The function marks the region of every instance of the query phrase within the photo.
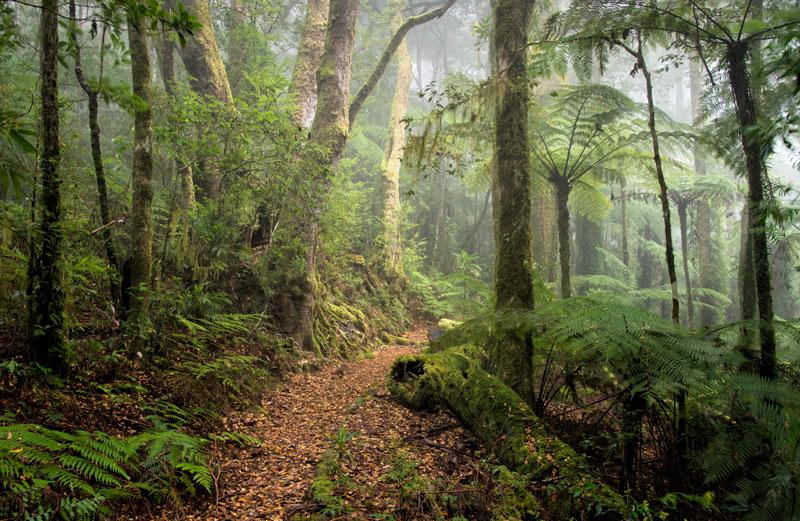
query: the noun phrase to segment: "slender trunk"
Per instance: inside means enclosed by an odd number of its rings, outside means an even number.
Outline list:
[[[325,156],[321,161],[315,156],[306,159],[314,179],[315,192],[312,196],[310,214],[303,227],[303,235],[306,248],[304,272],[292,297],[295,314],[292,334],[297,342],[306,349],[317,350],[321,349],[314,337],[315,304],[318,291],[317,265],[323,206],[331,185],[331,178],[343,152],[349,132],[348,104],[355,33],[359,4],[359,0],[332,0],[324,50],[317,76],[317,108],[311,128],[310,139],[313,148],[325,150]]]
[[[152,261],[152,242],[153,238],[152,223],[152,115],[150,107],[151,74],[150,55],[145,32],[142,28],[143,22],[138,26],[129,18],[128,31],[131,59],[133,93],[145,103],[136,110],[134,117],[134,143],[132,177],[133,190],[132,206],[130,289],[132,296],[130,315],[139,318],[147,318],[148,308],[148,290],[151,281]]]
[[[751,246],[759,323],[760,356],[759,367],[761,376],[771,379],[775,377],[776,363],[776,350],[773,309],[770,278],[769,249],[766,226],[767,216],[764,192],[764,181],[765,173],[761,157],[762,146],[752,129],[757,125],[758,119],[755,105],[749,83],[746,60],[747,50],[747,43],[737,42],[728,47],[726,58],[730,82],[736,106],[737,117],[740,127],[739,131],[746,162],[748,187],[748,227]]]
[[[544,281],[553,282],[556,278],[557,265],[556,258],[557,227],[554,191],[551,184],[540,178],[533,181],[532,198],[532,213],[531,217],[533,257],[536,264]]]
[[[680,318],[676,268],[675,266],[671,224],[671,215],[666,181],[664,175],[655,120],[655,113],[651,74],[647,68],[640,41],[639,43],[637,59],[645,80],[648,111],[648,123],[652,141],[653,157],[659,188],[659,197],[661,201],[662,217],[664,225],[666,261],[672,298],[671,317],[673,322],[677,324]]]
[[[534,3],[527,0],[498,0],[494,3],[491,52],[494,81],[498,82],[498,94],[495,109],[493,187],[492,195],[495,239],[495,278],[496,307],[497,311],[526,310],[534,307],[532,276],[531,219],[531,190],[528,133],[527,37]],[[496,375],[513,389],[529,404],[534,403],[532,376],[533,339],[521,341],[510,333],[496,338],[489,350],[489,366]]]
[[[701,198],[696,204],[696,218],[698,266],[698,286],[702,288],[721,289],[711,282],[714,281],[712,261],[712,242],[711,209],[708,203]],[[693,125],[698,129],[702,128],[703,116],[700,101],[702,93],[701,68],[699,61],[695,60],[690,62],[690,81],[692,116]],[[709,300],[700,298],[704,304],[700,311],[700,326],[708,326],[717,322],[717,314]],[[706,175],[706,166],[701,147],[697,145],[693,150],[695,174],[700,175]]]
[[[688,327],[692,327],[694,322],[694,303],[689,268],[688,230],[687,221],[687,203],[681,201],[677,206],[681,236],[681,248],[683,263],[684,278],[687,296],[687,323]]]
[[[628,194],[623,183],[620,202],[621,208],[620,220],[621,230],[621,237],[622,259],[625,266],[630,267],[630,256],[628,224],[627,205],[627,200]]]
[[[195,207],[194,179],[192,166],[177,158],[175,165],[180,185],[178,226],[179,242],[176,263],[180,270],[183,266],[189,249],[190,231],[190,217]],[[174,54],[174,43],[168,37],[166,32],[162,31],[159,52],[160,68],[165,90],[168,96],[174,96],[174,88],[176,84]]]
[[[294,95],[296,108],[294,115],[296,125],[303,128],[310,128],[314,118],[317,99],[317,86],[316,75],[322,56],[325,45],[325,38],[330,6],[328,0],[308,0],[304,26],[290,85],[290,92]]]
[[[75,33],[76,8],[74,0],[69,1],[70,20],[73,26],[70,31],[72,42],[72,52],[75,65],[74,71],[78,81],[88,98],[89,120],[91,150],[96,182],[101,221],[101,227],[100,236],[105,248],[107,258],[111,268],[109,275],[109,286],[113,305],[116,313],[120,308],[121,293],[118,281],[118,275],[120,267],[113,243],[107,186],[106,181],[102,156],[98,118],[98,94],[91,86],[85,78],[81,64],[81,50]]]
[[[30,341],[34,360],[43,365],[63,372],[65,368],[64,301],[62,254],[63,233],[61,227],[61,193],[59,125],[58,90],[58,0],[43,0],[40,17],[40,75],[42,148],[40,153],[41,189],[41,210],[37,238],[40,243],[33,263],[32,278]]]
[[[383,269],[388,278],[394,281],[402,280],[404,276],[401,242],[401,212],[399,179],[405,139],[405,124],[403,120],[406,116],[411,79],[411,60],[405,38],[396,49],[397,69],[390,119],[390,128],[389,139],[384,153],[383,170],[384,199],[382,227],[383,245]],[[395,32],[402,23],[402,2],[398,7],[392,23]]]
[[[562,180],[555,182],[556,192],[556,199],[558,230],[559,252],[561,283],[561,294],[562,298],[571,298],[570,247],[570,218],[568,205],[569,191],[570,191],[568,183]]]

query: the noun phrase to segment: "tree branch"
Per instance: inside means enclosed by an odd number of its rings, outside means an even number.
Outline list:
[[[351,129],[355,119],[366,100],[376,86],[386,69],[393,55],[408,32],[414,27],[440,17],[447,12],[457,0],[446,0],[444,4],[437,8],[415,16],[409,17],[397,30],[392,37],[384,51],[379,61],[373,69],[365,83],[360,87],[350,105],[349,110],[349,125]]]

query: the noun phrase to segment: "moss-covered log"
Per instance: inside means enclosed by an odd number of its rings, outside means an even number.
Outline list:
[[[546,497],[544,502],[550,519],[568,519],[572,517],[598,519],[619,519],[624,517],[626,506],[624,499],[616,492],[588,472],[586,461],[569,446],[547,431],[528,405],[510,388],[481,368],[482,349],[464,344],[441,352],[399,357],[393,365],[387,385],[393,396],[411,408],[427,410],[443,407],[448,409],[491,449],[503,464],[542,485]]]

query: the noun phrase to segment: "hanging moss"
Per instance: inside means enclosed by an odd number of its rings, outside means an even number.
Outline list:
[[[569,519],[576,514],[593,519],[621,519],[626,509],[625,501],[619,494],[590,474],[586,461],[569,446],[547,431],[528,405],[509,387],[482,369],[479,360],[485,355],[480,348],[470,345],[462,345],[436,353],[402,356],[393,364],[387,386],[393,396],[409,407],[422,410],[447,408],[493,451],[498,459],[509,468],[531,478],[533,485],[544,483],[549,519]]]

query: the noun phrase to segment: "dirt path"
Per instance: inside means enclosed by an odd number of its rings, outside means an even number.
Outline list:
[[[222,464],[224,478],[220,486],[218,502],[209,506],[206,512],[185,513],[187,519],[200,520],[257,519],[266,520],[285,520],[313,509],[307,494],[321,456],[332,444],[332,438],[342,427],[353,434],[348,446],[347,471],[356,482],[347,498],[350,512],[347,519],[367,519],[370,513],[392,511],[397,499],[392,498],[381,478],[389,468],[392,451],[401,443],[409,443],[422,449],[415,456],[421,472],[444,475],[454,473],[455,463],[442,456],[449,454],[432,447],[429,443],[461,445],[466,435],[447,414],[415,414],[391,400],[384,384],[391,363],[398,356],[416,350],[409,346],[388,346],[374,351],[374,356],[337,366],[331,365],[314,372],[292,374],[273,392],[268,393],[262,403],[264,412],[233,417],[228,420],[225,430],[245,432],[262,440],[262,445],[237,451]],[[408,335],[414,340],[421,340],[419,331]],[[429,445],[420,445],[413,440],[423,440]]]

